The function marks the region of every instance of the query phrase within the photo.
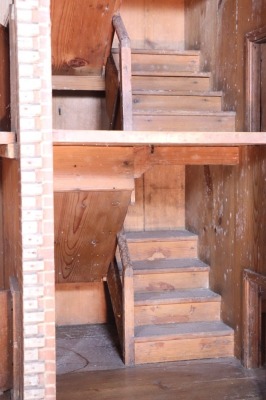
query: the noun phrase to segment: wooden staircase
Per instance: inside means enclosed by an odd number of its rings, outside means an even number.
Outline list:
[[[220,311],[221,297],[209,289],[209,267],[197,258],[197,236],[185,230],[177,230],[175,231],[140,232],[126,233],[130,260],[133,266],[134,304],[134,355],[136,364],[208,358],[234,356],[234,331],[220,321]]]
[[[158,231],[127,232],[119,242],[120,259],[117,255],[118,265],[122,265],[123,309],[116,314],[123,315],[124,327],[124,354],[126,363],[137,364],[234,356],[234,331],[220,320],[221,296],[209,290],[209,267],[197,258],[197,236],[184,229],[168,231],[166,226],[162,226]],[[196,51],[178,51],[132,50],[130,67],[132,79],[132,106],[127,108],[132,111],[132,122],[124,124],[123,119],[126,115],[126,107],[123,108],[123,93],[121,97],[121,106],[122,126],[130,126],[137,131],[201,131],[212,132],[235,131],[235,112],[222,111],[222,93],[211,91],[211,77],[210,73],[200,71],[200,53]],[[119,71],[119,54],[114,51],[114,64]],[[164,181],[157,185],[157,190],[163,189]],[[174,179],[169,175],[168,180]]]
[[[200,51],[174,51],[136,50],[132,49],[131,54],[133,117],[133,130],[182,131],[235,131],[235,113],[230,111],[222,111],[222,93],[211,91],[211,73],[200,71]],[[114,54],[116,65],[119,69],[118,54]]]

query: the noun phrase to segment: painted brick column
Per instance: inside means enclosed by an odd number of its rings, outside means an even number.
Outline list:
[[[53,188],[52,115],[51,72],[50,0],[15,0],[14,9],[14,16],[16,31],[17,56],[18,115],[18,139],[20,146],[21,208],[22,262],[23,304],[23,366],[24,370],[23,393],[23,399],[55,399],[55,326],[54,263]]]

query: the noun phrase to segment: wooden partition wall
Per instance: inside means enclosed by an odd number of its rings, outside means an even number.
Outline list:
[[[265,210],[266,146],[241,148],[241,160],[239,166],[233,167],[206,166],[198,167],[187,167],[186,176],[186,220],[187,228],[199,234],[199,256],[211,265],[211,287],[222,295],[222,318],[235,329],[236,335],[236,356],[241,357],[242,353],[243,320],[241,303],[243,295],[242,275],[245,267],[265,275],[266,255],[265,243],[266,237]],[[202,52],[202,67],[213,72],[213,88],[224,92],[224,109],[237,111],[237,130],[242,131],[245,126],[245,34],[264,25],[266,18],[266,3],[261,1],[244,0],[240,2],[235,0],[228,2],[215,0],[211,1],[185,0],[185,39],[187,48],[200,48]]]

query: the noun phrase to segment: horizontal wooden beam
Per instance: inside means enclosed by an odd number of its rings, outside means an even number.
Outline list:
[[[0,131],[0,145],[2,145],[14,143],[16,142],[16,134],[12,132],[10,132]]]
[[[266,132],[180,132],[168,132],[146,131],[135,131],[79,130],[53,130],[54,145],[76,145],[74,144],[97,146],[97,145],[112,146],[132,146],[155,145],[163,146],[167,145],[172,146],[234,146],[259,145],[266,145]]]
[[[54,75],[52,78],[52,90],[73,90],[86,91],[105,91],[105,81],[104,76],[100,75],[77,76]]]

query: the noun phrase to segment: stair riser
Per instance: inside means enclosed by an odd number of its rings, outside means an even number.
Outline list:
[[[190,239],[192,240],[166,241],[162,242],[158,241],[154,242],[132,242],[128,243],[130,257],[132,261],[148,260],[163,259],[188,258],[197,258],[197,239]]]
[[[168,71],[171,72],[184,71],[197,72],[199,69],[199,56],[195,55],[164,55],[142,54],[132,54],[132,71],[135,72],[149,71],[150,72],[164,72]]]
[[[207,77],[160,77],[138,76],[132,76],[132,86],[133,92],[144,90],[146,91],[150,90],[151,92],[160,91],[174,92],[175,91],[180,90],[202,91],[209,90],[210,84],[210,79]]]
[[[136,342],[135,345],[135,363],[139,364],[161,362],[168,362],[186,360],[211,358],[226,357],[234,357],[234,340],[233,335],[228,335],[230,336],[206,337],[183,339],[175,339],[164,341]]]
[[[141,275],[134,275],[134,287],[135,291],[143,292],[146,291],[153,292],[166,291],[178,289],[199,288],[208,288],[209,277],[208,272],[205,271],[201,272],[187,272],[173,273]]]
[[[195,96],[176,96],[144,95],[133,95],[133,111],[157,109],[162,110],[176,110],[199,111],[221,111],[221,97]]]
[[[133,118],[133,130],[142,131],[140,130],[157,131],[181,131],[185,132],[189,131],[226,132],[231,132],[235,130],[235,116],[194,116],[190,115],[186,116],[152,115],[153,116],[147,115],[135,115]]]
[[[206,302],[196,303],[190,302],[192,303],[176,304],[167,304],[155,305],[135,306],[135,326],[151,324],[180,323],[190,322],[209,321],[220,321],[220,302]]]

